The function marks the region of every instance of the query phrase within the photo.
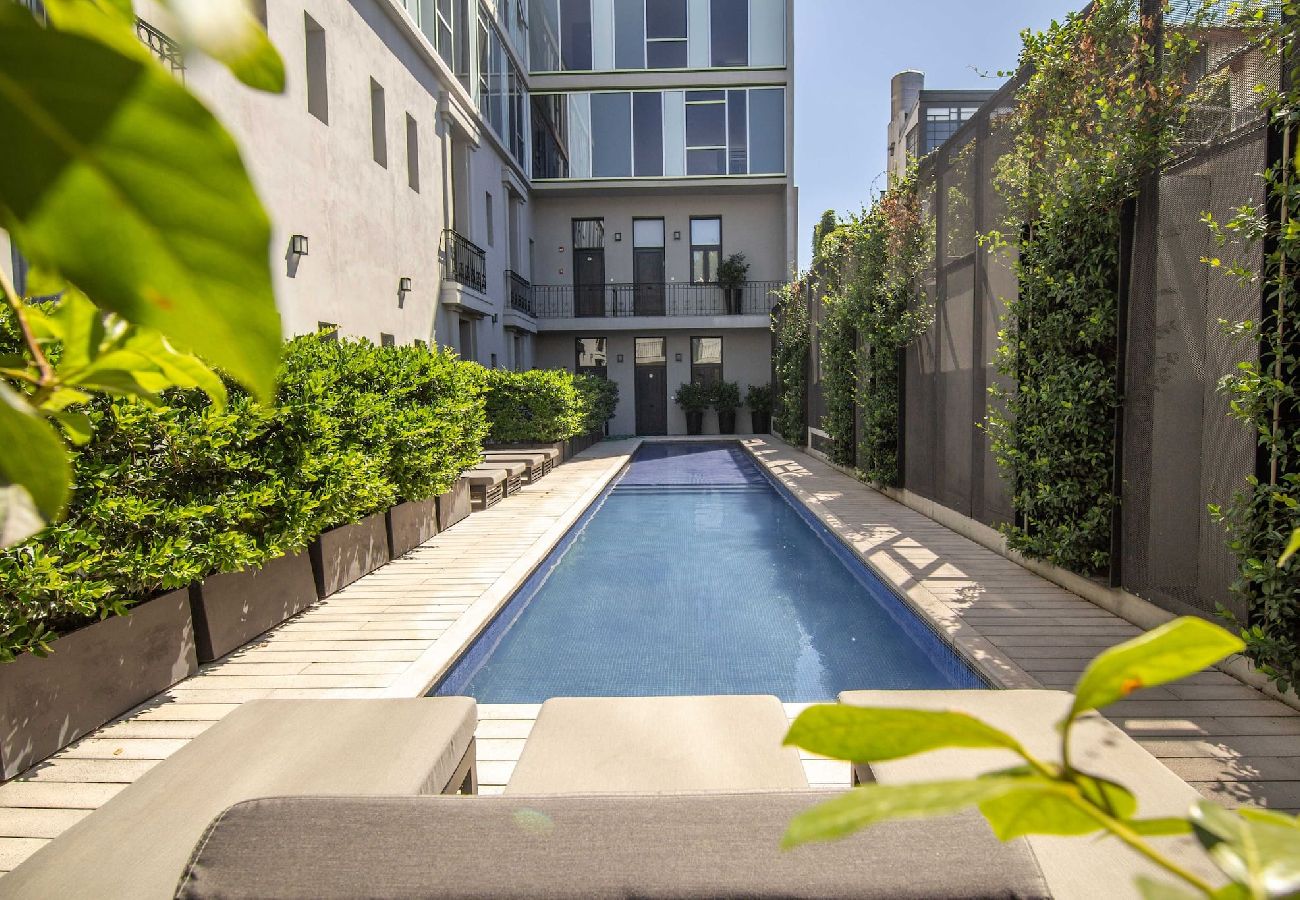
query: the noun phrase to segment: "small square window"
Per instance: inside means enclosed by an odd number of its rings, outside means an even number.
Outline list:
[[[395,347],[395,337],[393,334],[380,332],[380,342],[382,347]]]

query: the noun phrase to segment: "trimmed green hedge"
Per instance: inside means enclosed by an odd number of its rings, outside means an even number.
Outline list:
[[[533,442],[550,443],[600,431],[617,406],[618,386],[606,379],[574,374],[559,369],[524,371],[492,370],[487,372],[487,416],[491,424],[490,441],[497,443]]]
[[[98,618],[124,613],[132,603],[216,573],[250,568],[304,547],[324,530],[382,511],[400,500],[425,498],[447,490],[461,471],[478,462],[486,429],[483,368],[416,347],[381,348],[364,341],[335,343],[308,336],[287,344],[275,409],[262,408],[233,387],[228,408],[217,411],[199,392],[170,392],[156,408],[131,400],[98,400],[86,409],[94,424],[93,440],[74,452],[75,495],[67,519],[0,553],[0,661],[28,649],[43,652],[45,641]]]

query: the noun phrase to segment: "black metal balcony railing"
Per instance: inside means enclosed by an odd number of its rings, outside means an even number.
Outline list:
[[[486,292],[487,286],[485,251],[453,230],[445,229],[443,233],[442,254],[445,278],[476,289],[481,292]]]
[[[509,293],[510,308],[530,315],[534,315],[532,284],[514,271],[508,270],[505,273],[505,280]]]
[[[780,281],[747,282],[732,293],[715,284],[675,283],[629,284],[623,283],[576,287],[569,285],[533,285],[532,289],[534,314],[539,318],[583,318],[647,316],[686,316],[769,315],[776,301],[775,292],[785,284]]]
[[[137,17],[136,24],[136,31],[138,39],[148,47],[155,57],[168,66],[173,74],[184,80],[185,65],[184,59],[180,46],[167,35],[153,26],[142,18]]]

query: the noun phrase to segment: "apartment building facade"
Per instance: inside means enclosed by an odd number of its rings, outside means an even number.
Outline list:
[[[611,433],[684,433],[684,416],[671,399],[685,381],[726,379],[746,386],[770,382],[769,292],[787,278],[794,255],[792,0],[259,0],[252,5],[284,60],[289,84],[281,96],[248,90],[212,61],[184,55],[170,39],[168,13],[153,0],[137,0],[138,36],[220,117],[234,136],[273,222],[272,269],[286,337],[334,325],[340,334],[391,344],[437,343],[492,368],[566,368],[616,379],[622,398]],[[736,303],[717,285],[718,267],[732,253],[743,253],[751,268]],[[16,249],[0,261],[22,270]]]
[[[966,122],[973,118],[977,110],[995,94],[993,90],[926,90],[924,73],[914,70],[906,70],[895,75],[891,81],[891,118],[888,128],[888,177],[890,185],[905,176],[910,161],[924,157],[939,147]]]

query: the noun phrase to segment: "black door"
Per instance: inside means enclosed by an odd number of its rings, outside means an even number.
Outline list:
[[[636,367],[635,391],[636,397],[636,434],[641,435],[667,435],[667,365],[643,365]]]
[[[661,249],[638,249],[634,251],[635,316],[665,315],[665,251]]]
[[[574,286],[575,300],[575,316],[580,317],[603,317],[605,313],[604,292],[605,270],[604,249],[599,249],[575,250]]]

